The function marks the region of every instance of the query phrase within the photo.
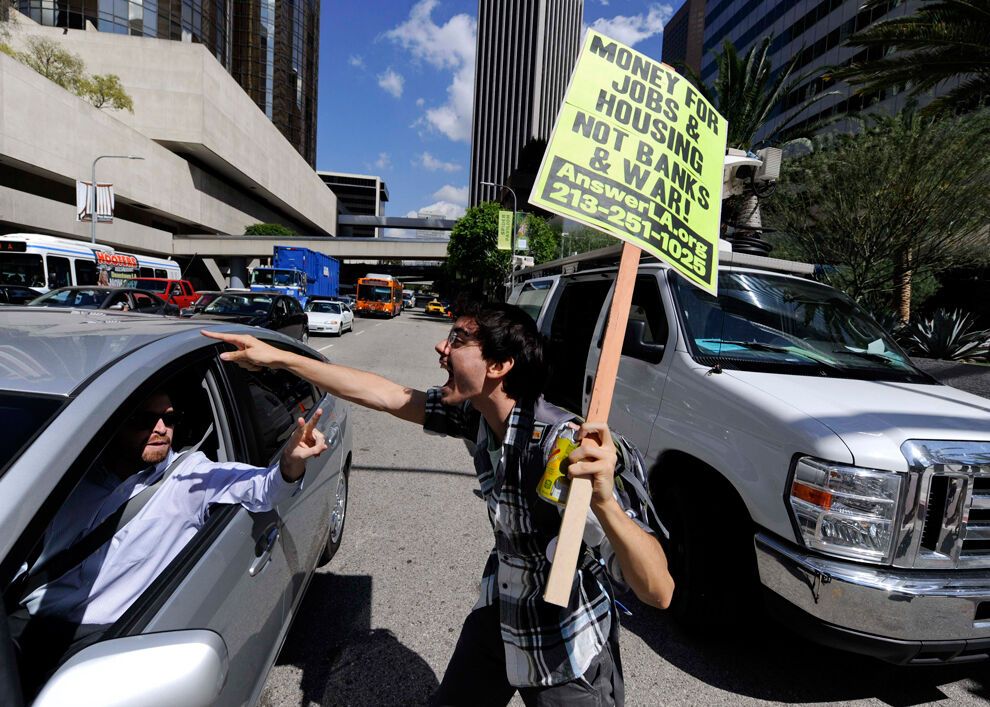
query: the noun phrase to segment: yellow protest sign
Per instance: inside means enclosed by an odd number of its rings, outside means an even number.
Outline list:
[[[498,239],[497,248],[500,250],[511,250],[511,245],[512,233],[513,227],[514,213],[506,211],[499,211],[498,216]]]
[[[589,29],[530,197],[532,204],[611,234],[663,259],[690,281],[708,291],[716,293],[722,174],[726,143],[726,121],[688,81],[664,65],[608,37]]]

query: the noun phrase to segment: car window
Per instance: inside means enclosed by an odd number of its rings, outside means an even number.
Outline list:
[[[288,305],[289,312],[294,315],[298,314],[303,313],[302,307],[297,300],[293,299],[287,299],[286,301]]]
[[[628,321],[633,322],[639,321],[643,322],[643,333],[642,342],[648,344],[665,344],[668,336],[668,325],[657,281],[654,275],[646,275],[637,277],[633,292]],[[624,345],[622,355],[632,355]],[[599,347],[603,344],[599,340]]]
[[[527,283],[523,286],[515,303],[535,320],[538,319],[541,310],[546,299],[549,294],[552,283],[551,281],[541,281],[534,283]]]
[[[298,416],[306,417],[317,400],[313,386],[288,372],[268,369],[255,372],[244,371],[230,363],[228,370],[234,377],[241,376],[245,383],[250,404],[246,412],[249,436],[253,436],[257,455],[256,464],[267,464],[271,462],[294,430]]]
[[[54,416],[64,402],[61,398],[47,397],[0,392],[0,424],[5,432],[0,436],[0,476],[17,457],[26,445]]]
[[[151,296],[143,293],[133,293],[136,309],[141,310],[158,309],[161,301],[156,302]]]

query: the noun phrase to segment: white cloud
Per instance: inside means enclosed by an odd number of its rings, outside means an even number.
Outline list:
[[[392,165],[391,159],[389,153],[385,152],[380,152],[377,159],[374,163],[375,167],[380,170],[387,170],[391,169]]]
[[[367,68],[366,67],[363,57],[359,55],[351,55],[348,59],[348,64],[353,67],[361,69]]]
[[[449,203],[463,207],[466,207],[468,202],[468,186],[458,187],[449,184],[443,186],[433,194],[433,197],[444,203]]]
[[[651,4],[647,13],[629,16],[620,15],[610,18],[600,18],[594,21],[590,26],[597,31],[630,46],[634,46],[641,41],[654,37],[662,33],[664,25],[673,14],[673,8],[669,5]]]
[[[468,142],[470,138],[475,58],[476,20],[468,14],[455,15],[442,25],[435,24],[431,16],[439,0],[420,0],[412,9],[407,20],[383,35],[410,52],[415,60],[422,61],[439,70],[452,72],[452,80],[447,89],[447,100],[441,105],[428,108],[420,120],[431,129],[439,132],[454,141]]]
[[[417,98],[415,103],[417,107],[418,107],[422,108],[425,104],[425,99],[421,97]]]
[[[428,152],[423,152],[414,163],[414,164],[422,167],[430,171],[434,171],[455,172],[461,170],[461,165],[456,163],[443,161],[438,159]]]
[[[404,77],[400,74],[396,72],[390,67],[383,73],[377,76],[378,85],[384,90],[395,98],[400,98],[403,92],[404,82]]]

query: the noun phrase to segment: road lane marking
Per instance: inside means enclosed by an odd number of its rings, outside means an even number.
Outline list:
[[[354,335],[360,335],[364,333],[365,333],[366,330],[362,330],[354,333],[356,334]]]
[[[330,348],[334,346],[334,344],[330,344],[325,346],[324,346],[317,349],[318,351],[322,351],[328,348]]]

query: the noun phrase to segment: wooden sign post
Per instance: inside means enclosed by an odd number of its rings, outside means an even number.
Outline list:
[[[624,243],[604,340],[588,411],[587,421],[607,423],[631,302],[641,251],[637,246]],[[544,598],[549,603],[564,607],[568,604],[592,493],[591,481],[583,479],[572,479]]]

